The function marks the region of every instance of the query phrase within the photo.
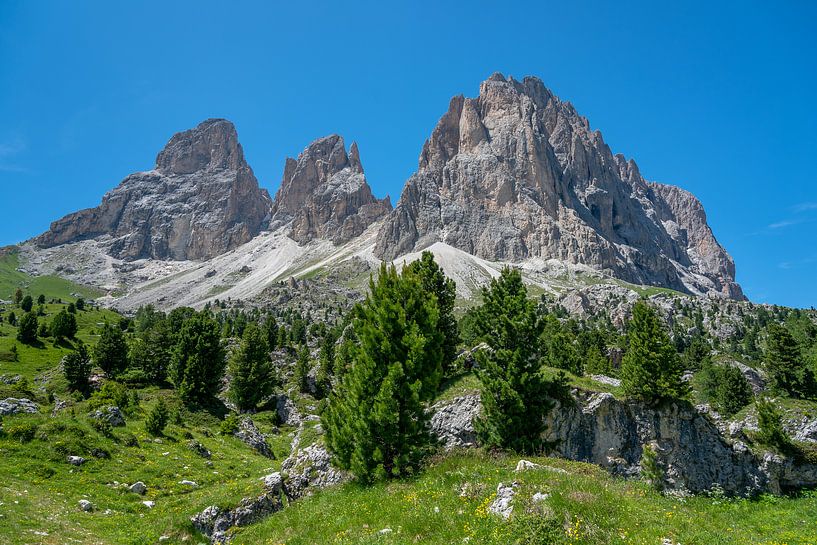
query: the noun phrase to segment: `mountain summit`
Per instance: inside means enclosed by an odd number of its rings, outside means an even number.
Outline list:
[[[287,158],[282,182],[273,205],[273,227],[290,223],[289,237],[302,244],[317,238],[328,239],[337,244],[344,243],[361,234],[370,224],[386,215],[391,209],[389,197],[379,200],[374,197],[366,180],[356,143],[353,143],[348,154],[342,136],[332,135],[313,141],[296,159]]]
[[[145,258],[182,260],[188,259],[197,260],[212,258],[247,242],[257,235],[268,220],[271,203],[268,193],[260,188],[251,168],[247,165],[233,123],[222,119],[208,119],[193,129],[175,134],[158,156],[154,170],[132,174],[104,196],[100,206],[71,214],[53,223],[47,232],[34,239],[34,244],[45,248],[92,238],[98,239],[107,245],[109,255],[125,260]]]
[[[735,281],[734,262],[713,236],[700,202],[688,192],[643,179],[634,161],[612,153],[599,131],[592,131],[587,120],[579,115],[569,102],[563,102],[533,76],[519,81],[497,73],[481,84],[478,98],[454,97],[421,151],[418,169],[408,180],[398,203],[385,222],[376,241],[375,255],[390,260],[441,242],[487,260],[517,262],[532,258],[553,259],[589,266],[623,280],[639,284],[657,285],[695,293],[718,292],[730,298],[743,299],[742,291]]]

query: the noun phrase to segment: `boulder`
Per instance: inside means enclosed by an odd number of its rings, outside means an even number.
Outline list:
[[[0,416],[6,416],[18,414],[36,414],[39,410],[39,406],[31,400],[24,398],[7,398],[0,401]]]
[[[85,512],[90,512],[94,510],[94,506],[93,505],[90,501],[83,499],[84,500],[79,500],[78,504],[80,509]]]
[[[256,427],[253,421],[249,417],[245,416],[240,420],[238,429],[233,435],[262,455],[275,460],[274,454],[266,442],[265,438]]]
[[[72,465],[77,466],[79,466],[85,463],[86,459],[80,456],[74,456],[72,455],[67,457],[67,462]]]
[[[516,494],[516,489],[519,484],[515,483],[508,485],[500,482],[496,489],[495,499],[488,505],[487,510],[488,512],[501,517],[506,520],[510,518],[513,510],[512,502]]]
[[[89,414],[89,418],[106,421],[113,427],[124,427],[126,424],[124,417],[119,407],[113,406],[109,406],[95,410]]]
[[[450,401],[440,402],[431,407],[431,429],[433,433],[440,441],[444,447],[449,450],[454,448],[471,447],[476,446],[477,438],[473,423],[474,418],[478,415],[481,408],[479,393],[458,397]]]
[[[147,491],[147,487],[142,481],[138,481],[129,487],[129,491],[140,495],[144,495]]]
[[[283,462],[282,471],[286,476],[284,483],[284,491],[290,500],[296,499],[309,494],[315,489],[320,489],[340,484],[349,480],[349,475],[331,465],[331,456],[324,446],[317,444],[313,444],[303,449],[299,449]]]

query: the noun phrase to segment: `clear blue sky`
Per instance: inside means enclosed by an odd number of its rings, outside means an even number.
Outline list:
[[[262,185],[273,192],[279,184],[285,157],[297,155],[312,139],[335,132],[359,143],[363,165],[376,194],[398,198],[403,182],[415,168],[421,146],[454,94],[477,95],[479,83],[495,71],[516,76],[537,75],[560,97],[573,102],[616,152],[635,158],[646,178],[685,187],[702,199],[716,235],[736,260],[739,280],[753,301],[817,307],[817,2],[750,2],[471,2],[467,3],[429,2],[183,2],[39,2],[4,0],[0,4],[0,187],[3,205],[0,244],[19,242],[45,230],[51,221],[71,211],[97,205],[103,193],[131,172],[152,168],[155,156],[171,135],[210,117],[227,117],[236,124],[246,155]]]

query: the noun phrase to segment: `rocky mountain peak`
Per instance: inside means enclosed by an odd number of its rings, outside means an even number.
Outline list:
[[[195,128],[175,134],[164,148],[158,155],[156,161],[156,169],[166,175],[187,174],[205,170],[238,169],[246,165],[235,127],[230,121],[223,119],[208,119],[201,123]]]
[[[658,285],[695,293],[717,293],[741,299],[742,293],[734,280],[734,264],[712,235],[699,202],[689,193],[662,189],[645,181],[634,161],[612,153],[602,137],[569,103],[561,101],[536,77],[527,77],[520,81],[496,73],[481,84],[477,98],[454,97],[423,147],[416,172],[408,180],[398,204],[386,220],[378,236],[375,254],[389,260],[440,241],[487,260],[518,262],[532,258],[553,259],[587,265],[621,279],[639,284]]]
[[[34,243],[44,248],[87,239],[98,239],[111,256],[126,260],[145,258],[185,260],[209,259],[247,242],[259,233],[268,220],[271,203],[268,193],[259,187],[252,170],[246,162],[233,124],[224,119],[210,119],[189,130],[175,134],[157,157],[155,169],[130,175],[104,196],[99,206],[71,214],[53,223],[47,232],[34,239]]]
[[[296,159],[287,158],[281,185],[274,199],[272,211],[272,226],[290,224],[289,237],[302,244],[317,238],[329,239],[338,244],[345,242],[361,234],[370,224],[379,219],[392,209],[388,197],[379,200],[374,197],[365,177],[357,144],[353,143],[347,154],[343,138],[338,135],[331,135],[312,142]]]

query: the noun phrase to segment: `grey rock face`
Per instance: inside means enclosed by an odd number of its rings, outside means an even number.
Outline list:
[[[446,449],[470,447],[477,445],[477,438],[472,421],[480,412],[480,396],[476,394],[458,397],[449,402],[440,402],[431,407],[432,414],[431,423],[431,430]]]
[[[299,156],[297,160],[287,158],[282,182],[273,205],[273,227],[291,222],[289,237],[302,244],[317,238],[328,239],[339,245],[359,235],[372,223],[391,211],[389,197],[379,200],[374,197],[366,180],[360,160],[357,144],[353,143],[348,155],[342,137],[333,135],[314,141]]]
[[[660,409],[646,407],[640,403],[619,401],[608,393],[589,393],[576,391],[573,403],[557,406],[548,418],[546,439],[557,443],[555,454],[565,458],[597,464],[618,475],[631,476],[640,474],[640,462],[644,445],[651,444],[656,448],[659,463],[665,469],[666,488],[702,492],[718,487],[730,495],[752,495],[762,492],[779,493],[817,484],[817,465],[796,462],[769,454],[753,454],[742,442],[727,440],[728,430],[722,430],[701,410],[682,404],[671,404]],[[447,403],[458,407],[446,406],[443,414],[462,414],[455,422],[462,423],[477,416],[481,409],[478,402],[474,405],[474,396],[464,396]],[[445,427],[432,427],[433,432],[444,442],[450,437],[473,431],[471,423]]]
[[[5,416],[19,414],[34,414],[38,412],[39,408],[37,404],[30,400],[25,398],[18,399],[16,398],[7,398],[0,401],[0,415]]]
[[[239,423],[239,427],[234,435],[243,442],[254,449],[260,454],[269,458],[275,459],[274,454],[266,442],[264,437],[257,428],[252,420],[248,417],[243,417]]]
[[[529,77],[520,82],[497,73],[482,84],[478,98],[455,97],[424,146],[417,171],[408,180],[399,201],[380,230],[374,254],[389,260],[440,241],[485,259],[516,262],[532,257],[551,258],[589,266],[635,284],[653,284],[690,292],[714,292],[737,299],[744,298],[734,279],[734,263],[712,234],[700,203],[689,192],[645,181],[634,161],[613,154],[598,131],[591,131],[588,121],[579,115],[570,103],[559,100],[536,78]]]
[[[299,449],[283,462],[282,470],[287,476],[284,485],[285,493],[290,500],[296,499],[308,494],[314,489],[319,489],[340,484],[349,480],[349,475],[337,469],[331,465],[331,456],[325,448],[317,443],[303,449]]]
[[[281,478],[273,479],[274,474],[265,478],[265,492],[256,498],[244,498],[237,507],[230,509],[222,509],[216,506],[210,506],[191,518],[194,527],[203,534],[210,538],[211,542],[215,544],[227,543],[231,536],[229,530],[234,527],[246,526],[258,521],[278,511],[283,508]]]
[[[53,223],[47,232],[33,240],[39,247],[50,247],[86,239],[105,239],[110,256],[126,260],[145,258],[181,260],[201,260],[214,257],[245,243],[258,234],[269,217],[271,202],[268,193],[259,187],[252,170],[246,162],[233,124],[223,119],[209,119],[193,129],[175,134],[158,156],[154,170],[132,174],[106,195],[98,207],[73,213]]]

